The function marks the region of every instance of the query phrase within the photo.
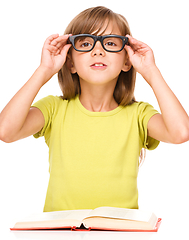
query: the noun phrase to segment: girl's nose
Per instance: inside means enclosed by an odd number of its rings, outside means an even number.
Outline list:
[[[92,53],[92,56],[100,55],[101,56],[105,56],[105,51],[102,46],[100,41],[97,41],[94,48],[93,49],[91,55]]]

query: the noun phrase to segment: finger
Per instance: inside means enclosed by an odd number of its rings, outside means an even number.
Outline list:
[[[45,44],[51,44],[52,41],[58,37],[59,37],[59,34],[54,34],[50,36],[46,39]]]
[[[127,42],[129,42],[129,46],[131,46],[134,51],[138,51],[136,50],[147,47],[148,46],[144,43],[134,38],[129,35],[125,35],[128,37],[129,41]]]
[[[61,47],[67,43],[69,36],[70,35],[62,35],[64,36],[59,36],[59,37],[52,40],[51,45],[58,47],[57,48]]]
[[[58,50],[57,47],[49,45],[45,48],[52,53],[57,53]]]
[[[129,46],[127,45],[125,45],[125,48],[129,56],[132,56],[134,53],[133,49]]]
[[[62,56],[66,57],[67,54],[69,50],[72,45],[70,44],[66,44],[68,45],[65,45],[62,49],[60,53]]]
[[[124,48],[125,48],[129,56],[129,57],[133,55],[134,53],[134,51],[131,45],[131,36],[130,35],[126,35],[127,38],[128,36],[128,44],[126,44]]]

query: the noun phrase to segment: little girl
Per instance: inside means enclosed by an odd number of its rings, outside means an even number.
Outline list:
[[[104,7],[95,7],[84,11],[74,18],[67,28],[63,37],[56,34],[49,37],[44,44],[40,65],[28,81],[11,100],[0,114],[0,139],[8,143],[32,135],[36,137],[44,136],[49,149],[49,167],[50,175],[44,210],[49,211],[80,209],[91,209],[102,206],[133,208],[138,208],[138,201],[137,178],[139,163],[139,157],[143,148],[152,150],[156,148],[160,141],[171,143],[181,143],[189,140],[189,118],[181,105],[166,83],[155,63],[152,50],[145,44],[131,37],[129,26],[124,17]],[[158,102],[161,111],[160,115],[150,104],[135,101],[134,94],[136,71],[141,74],[153,90]],[[41,87],[57,73],[63,97],[48,96],[31,105]]]

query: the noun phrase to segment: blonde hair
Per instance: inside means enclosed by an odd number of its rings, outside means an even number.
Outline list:
[[[80,34],[98,34],[104,27],[104,23],[107,22],[106,29],[110,23],[116,25],[119,29],[123,37],[127,34],[131,35],[130,29],[127,21],[122,15],[115,13],[111,10],[105,7],[100,6],[98,7],[90,8],[85,10],[75,17],[70,23],[66,29],[64,34],[71,34],[75,35]],[[134,102],[135,102],[134,93],[135,84],[136,78],[136,70],[132,67],[128,72],[121,72],[118,78],[117,83],[114,90],[114,98],[119,105],[125,106]],[[77,73],[72,74],[67,66],[66,61],[65,63],[58,73],[58,78],[60,87],[63,93],[62,99],[68,99],[75,98],[75,96],[81,93],[80,85],[79,81],[79,77]]]

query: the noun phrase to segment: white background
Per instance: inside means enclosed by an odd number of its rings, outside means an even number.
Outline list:
[[[40,62],[41,50],[46,37],[54,33],[62,34],[73,17],[86,8],[101,5],[108,7],[126,17],[130,25],[131,30],[134,37],[146,43],[153,49],[157,64],[167,82],[189,114],[189,107],[188,85],[189,81],[189,39],[188,26],[189,22],[188,7],[188,1],[162,0],[157,1],[143,0],[106,1],[100,0],[93,1],[35,0],[8,0],[0,2],[0,105],[0,112],[10,99],[29,78],[38,66]],[[145,163],[140,170],[138,179],[139,193],[139,205],[141,209],[152,211],[164,219],[157,235],[147,235],[151,239],[162,239],[162,236],[182,236],[187,239],[189,208],[189,190],[188,157],[189,143],[180,145],[162,144],[154,151],[148,151]],[[48,150],[43,138],[37,140],[32,137],[9,144],[0,141],[0,219],[1,223],[0,232],[7,234],[7,239],[16,237],[9,230],[18,219],[31,214],[42,212],[48,183]],[[141,76],[137,74],[137,82],[135,96],[138,101],[147,101],[159,110],[157,102],[150,87]],[[48,95],[61,95],[56,75],[40,91],[36,100]],[[127,235],[131,239],[138,239],[135,233]],[[77,235],[77,239],[83,238],[83,235]],[[113,234],[107,238],[118,236]],[[17,240],[24,236],[17,236]],[[25,235],[25,240],[30,235]],[[55,239],[55,235],[51,237]]]

